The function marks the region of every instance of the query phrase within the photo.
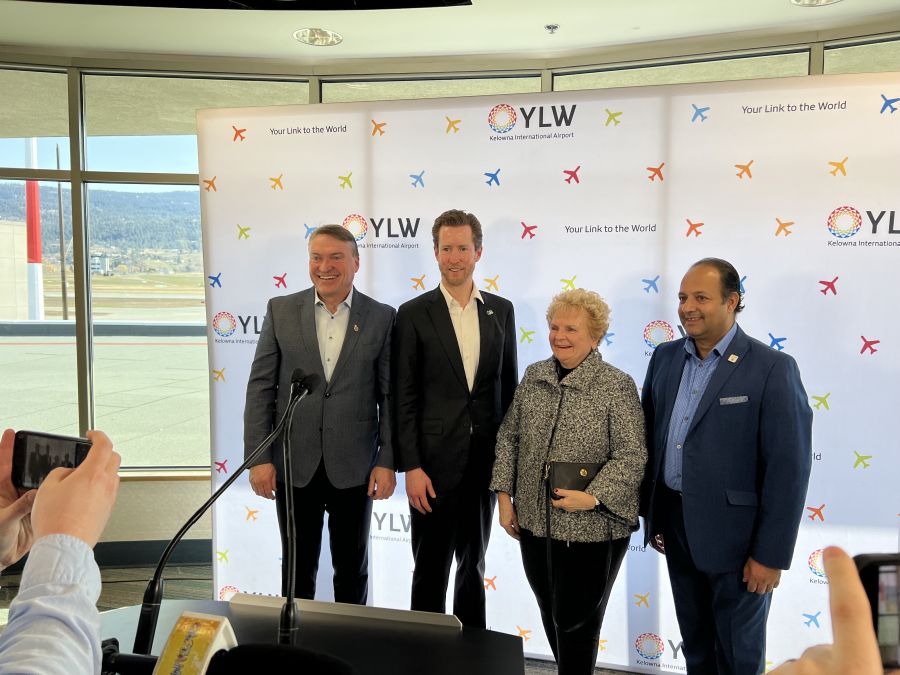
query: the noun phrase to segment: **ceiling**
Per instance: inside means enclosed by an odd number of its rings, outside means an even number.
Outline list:
[[[473,0],[472,6],[360,11],[249,11],[105,6],[0,0],[0,47],[7,52],[99,57],[126,52],[151,55],[208,56],[233,59],[253,58],[308,65],[337,64],[366,59],[447,59],[470,57],[536,60],[568,57],[593,51],[675,40],[734,39],[736,45],[745,37],[772,37],[840,31],[850,26],[887,26],[884,30],[899,30],[900,4],[897,0],[843,0],[834,5],[817,8],[795,7],[787,0],[567,0],[549,3],[532,0]],[[293,40],[293,31],[302,27],[321,27],[341,32],[345,41],[336,47],[311,47]],[[558,23],[559,29],[552,35],[543,26]]]

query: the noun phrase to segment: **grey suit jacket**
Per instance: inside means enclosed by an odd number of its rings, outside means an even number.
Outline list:
[[[355,290],[345,339],[330,381],[326,386],[316,333],[314,288],[270,299],[249,377],[244,415],[244,438],[245,458],[271,431],[288,405],[291,374],[296,367],[319,376],[319,386],[304,399],[294,413],[292,429],[292,464],[294,485],[299,488],[309,483],[322,459],[331,485],[342,489],[367,483],[373,465],[394,469],[391,438],[390,389],[390,342],[395,310]],[[278,480],[283,482],[282,433],[256,463],[274,463]]]

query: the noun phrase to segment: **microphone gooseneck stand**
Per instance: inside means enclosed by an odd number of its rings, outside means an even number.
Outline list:
[[[281,612],[277,639],[279,645],[294,645],[299,631],[299,609],[295,600],[297,543],[296,536],[291,446],[291,439],[294,407],[289,406],[286,429],[282,441],[283,462],[285,483],[285,566],[283,573],[286,577],[284,605]],[[308,391],[311,387],[308,382],[313,376],[308,376],[306,381],[297,387],[305,386]]]

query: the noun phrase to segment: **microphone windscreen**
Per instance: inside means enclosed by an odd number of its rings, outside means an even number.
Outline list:
[[[265,672],[282,673],[292,672],[322,675],[361,675],[357,669],[337,657],[294,646],[271,644],[248,644],[238,646],[226,651],[220,651],[214,655],[206,671],[206,675],[246,675],[246,673],[258,672],[263,665]]]
[[[306,389],[308,393],[312,393],[319,385],[321,381],[321,379],[317,373],[310,373],[303,378],[301,385]]]
[[[301,368],[295,368],[292,373],[291,378],[291,384],[297,383],[301,383],[306,376],[304,372]]]

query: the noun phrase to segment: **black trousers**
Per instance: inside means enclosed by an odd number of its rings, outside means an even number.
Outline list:
[[[444,613],[451,563],[455,556],[457,566],[454,588],[453,612],[466,627],[486,628],[484,575],[485,571],[485,557],[497,495],[488,489],[483,470],[473,467],[453,491],[428,499],[433,511],[424,515],[411,507],[411,539],[414,562],[411,601],[411,610]]]
[[[547,560],[547,538],[534,536],[529,530],[520,530],[520,546],[526,576],[537,600],[545,632],[558,665],[558,675],[591,675],[594,671],[598,649],[601,626],[612,587],[627,550],[629,539],[625,538],[602,542],[568,542],[551,539],[552,557],[552,580],[548,577]]]
[[[654,516],[655,528],[664,535],[666,559],[677,617],[683,641],[683,651],[688,673],[692,675],[756,675],[765,671],[765,630],[772,594],[749,593],[743,580],[743,569],[720,573],[708,573],[697,569],[690,552],[684,526],[681,496],[663,485],[656,494]]]
[[[312,480],[302,488],[294,488],[295,521],[297,533],[296,578],[296,598],[314,599],[325,512],[329,515],[328,526],[331,556],[334,572],[334,598],[338,602],[366,605],[368,590],[368,544],[372,507],[372,501],[367,495],[368,486],[364,485],[343,489],[334,488],[329,481],[323,463],[320,464]],[[278,482],[276,492],[276,506],[283,551],[282,594],[286,594],[287,576],[284,566],[287,560],[285,529],[285,485]]]

